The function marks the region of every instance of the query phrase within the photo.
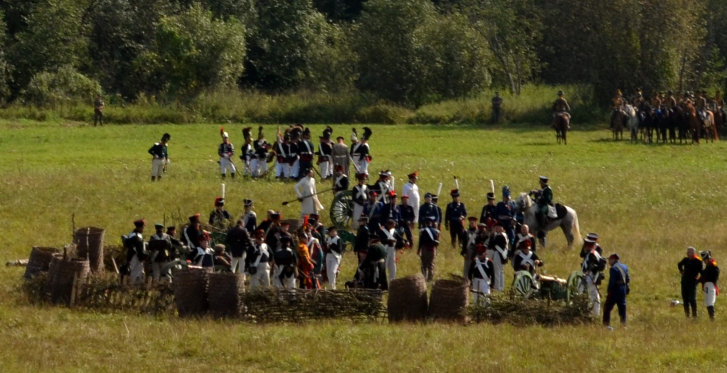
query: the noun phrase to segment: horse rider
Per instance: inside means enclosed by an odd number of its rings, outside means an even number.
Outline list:
[[[696,105],[697,111],[702,121],[706,119],[710,111],[708,108],[708,100],[706,96],[706,91],[702,90],[697,93]]]
[[[540,176],[539,181],[541,189],[536,202],[537,206],[536,214],[535,215],[538,222],[539,229],[538,230],[538,237],[541,241],[541,245],[545,237],[545,229],[547,224],[548,210],[553,203],[553,192],[551,188],[548,184],[549,178],[545,176]]]
[[[563,91],[559,90],[557,93],[558,97],[554,102],[552,107],[553,119],[553,128],[555,128],[556,120],[559,115],[567,116],[569,120],[571,116],[570,113],[571,109],[566,99],[565,99]],[[567,128],[570,129],[570,124]]]
[[[624,114],[626,114],[624,109],[625,101],[624,101],[622,93],[620,89],[617,89],[615,95],[612,99],[612,106],[611,123],[611,127],[613,126],[613,122],[616,115],[620,112]]]
[[[665,100],[665,105],[666,105],[668,109],[673,111],[677,104],[676,98],[675,98],[673,93],[671,90],[667,91],[667,96]]]

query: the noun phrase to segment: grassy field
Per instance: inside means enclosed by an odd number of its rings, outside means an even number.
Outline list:
[[[504,325],[394,325],[337,321],[273,325],[256,325],[210,320],[184,320],[125,314],[102,314],[28,305],[17,292],[23,269],[9,267],[0,269],[0,367],[5,371],[152,371],[165,366],[174,371],[198,371],[205,368],[250,371],[569,371],[620,369],[626,371],[717,371],[727,368],[724,302],[718,298],[716,323],[709,322],[699,296],[701,319],[685,322],[681,308],[668,306],[670,300],[679,297],[677,264],[688,245],[712,250],[718,261],[725,257],[725,186],[727,182],[725,142],[692,146],[613,143],[609,132],[595,128],[580,128],[576,124],[567,146],[557,145],[553,134],[543,126],[517,125],[499,128],[464,126],[373,126],[371,169],[392,169],[399,192],[409,171],[420,170],[420,192],[435,191],[439,181],[446,191],[454,186],[453,175],[459,176],[463,200],[472,215],[479,215],[492,178],[498,191],[506,183],[515,192],[536,188],[538,175],[549,175],[556,199],[577,209],[582,233],[597,232],[606,253],[618,252],[630,268],[632,280],[628,328],[609,332],[599,325],[551,328]],[[220,127],[213,125],[134,125],[91,127],[75,123],[2,121],[0,139],[0,209],[4,240],[3,261],[26,257],[33,245],[58,246],[71,240],[72,214],[78,226],[94,225],[106,228],[106,243],[116,244],[120,235],[130,231],[136,218],[179,223],[193,213],[208,214],[221,187],[215,159]],[[254,198],[259,216],[268,208],[281,208],[284,217],[298,217],[297,205],[280,206],[294,195],[292,185],[273,181],[236,179],[227,181],[228,210],[239,216],[243,198]],[[561,232],[549,234],[549,247],[539,252],[547,273],[564,277],[579,266],[578,247],[568,250]],[[169,174],[159,183],[149,183],[150,162],[146,150],[165,132],[171,133]],[[450,249],[447,235],[436,263],[439,278],[462,270],[458,250]],[[407,251],[399,261],[401,276],[418,272],[417,255]],[[348,253],[343,261],[343,278],[352,275],[355,259]],[[242,125],[227,125],[234,144],[239,147]],[[351,126],[336,126],[333,134],[349,136]],[[274,126],[265,126],[268,139],[274,136]],[[323,204],[329,206],[332,195],[323,195]],[[313,134],[321,133],[323,126],[313,126]]]

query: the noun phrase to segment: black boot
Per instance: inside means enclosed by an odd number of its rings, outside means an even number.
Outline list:
[[[154,182],[155,180],[155,176],[151,176],[151,181]]]
[[[235,173],[231,173],[231,178],[235,179],[233,178],[235,178]]]
[[[714,321],[715,317],[715,315],[714,306],[708,306],[707,308],[710,319],[710,320]]]
[[[690,316],[689,302],[688,304],[688,302],[684,302],[683,305],[684,311],[687,318],[691,317]]]
[[[222,179],[225,179],[226,178],[226,174],[222,173],[224,174],[221,174]]]

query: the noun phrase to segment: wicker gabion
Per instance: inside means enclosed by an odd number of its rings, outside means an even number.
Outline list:
[[[49,266],[54,254],[61,252],[57,248],[41,247],[33,247],[30,254],[24,277],[27,279],[31,278],[42,272],[46,272],[49,270]]]
[[[70,307],[74,306],[75,301],[79,288],[86,280],[90,271],[89,261],[84,259],[73,259],[67,260],[59,256],[54,256],[49,267],[49,273],[50,295],[52,302],[58,304],[64,304]]]
[[[79,229],[74,232],[74,242],[77,246],[77,256],[83,259],[88,258],[90,262],[90,268],[92,273],[100,273],[104,271],[104,254],[103,245],[105,230],[101,228],[93,227],[85,227]]]
[[[183,317],[203,315],[207,309],[207,297],[208,273],[200,268],[189,268],[175,272],[174,277],[174,290],[175,302],[179,316]]]
[[[469,285],[468,281],[462,278],[454,279],[441,279],[436,281],[432,289],[429,306],[429,314],[434,320],[439,321],[466,322],[468,301]]]
[[[208,283],[207,300],[209,313],[215,317],[234,317],[240,315],[241,305],[241,295],[244,291],[244,281],[242,275],[230,273],[210,273],[208,276]]]
[[[390,322],[413,321],[423,321],[427,315],[427,294],[426,279],[420,274],[392,280],[389,285],[388,308],[388,317]]]

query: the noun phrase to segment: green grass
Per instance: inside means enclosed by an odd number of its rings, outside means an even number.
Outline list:
[[[0,365],[3,371],[148,371],[167,364],[174,371],[238,369],[246,371],[467,371],[568,371],[620,369],[627,371],[719,371],[727,367],[724,300],[717,299],[717,321],[684,322],[682,309],[669,307],[669,300],[679,296],[677,264],[688,245],[712,250],[718,261],[726,257],[724,186],[727,182],[725,143],[684,146],[639,145],[610,141],[610,133],[591,127],[570,132],[569,146],[556,145],[553,133],[538,125],[509,125],[498,128],[444,125],[407,125],[399,126],[373,126],[371,170],[392,169],[399,191],[408,172],[420,170],[420,192],[435,191],[440,180],[446,191],[454,186],[453,175],[459,176],[463,200],[472,214],[479,214],[492,178],[498,194],[503,183],[516,192],[535,189],[538,174],[550,176],[556,199],[577,209],[582,233],[597,232],[606,253],[617,251],[631,270],[632,282],[629,304],[630,327],[609,333],[598,325],[555,327],[496,325],[395,325],[333,321],[278,325],[257,325],[209,320],[179,320],[175,318],[96,313],[28,305],[17,292],[23,269],[10,267],[0,269]],[[0,216],[3,222],[3,261],[27,257],[32,246],[58,246],[71,240],[71,216],[75,214],[76,226],[94,225],[106,228],[106,244],[118,244],[118,237],[132,229],[131,221],[143,216],[150,222],[165,219],[179,223],[195,212],[208,214],[221,187],[215,158],[219,125],[136,125],[93,127],[65,121],[0,121],[0,176]],[[285,217],[298,217],[297,207],[279,205],[294,196],[292,184],[238,179],[227,183],[228,208],[235,216],[242,212],[242,198],[254,198],[259,216],[268,208],[280,208]],[[540,251],[547,273],[564,277],[579,266],[578,248],[567,250],[562,233],[551,232],[547,249]],[[159,183],[149,183],[150,162],[145,150],[165,132],[171,133],[169,174]],[[436,265],[439,278],[461,270],[459,251],[449,248],[447,233]],[[419,263],[414,253],[403,253],[398,272],[403,276],[417,272]],[[343,260],[343,278],[350,278],[355,260],[349,252]],[[226,125],[234,144],[239,147],[241,125]],[[349,136],[351,126],[334,126],[334,135]],[[267,125],[264,131],[272,139],[275,126]],[[322,131],[323,125],[312,126],[314,135]],[[332,196],[324,195],[323,204],[329,206]]]

